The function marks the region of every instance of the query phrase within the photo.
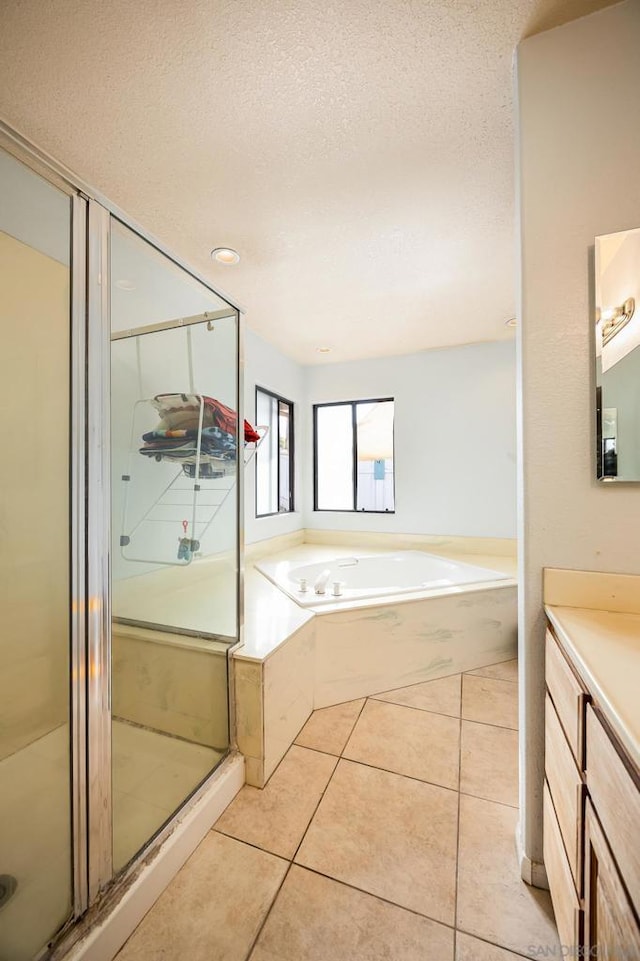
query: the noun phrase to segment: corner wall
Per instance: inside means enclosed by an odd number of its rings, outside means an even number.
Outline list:
[[[515,353],[513,340],[420,352],[415,354],[305,368],[307,391],[306,434],[309,440],[305,454],[305,527],[316,529],[435,534],[504,538],[515,538],[516,518]],[[313,511],[312,405],[326,401],[353,400],[389,396],[395,399],[396,514],[369,514]]]
[[[631,0],[527,40],[519,48],[517,57],[519,129],[518,143],[521,291],[518,366],[522,389],[519,452],[519,541],[521,580],[519,623],[521,698],[521,837],[525,875],[542,862],[542,789],[544,758],[544,617],[542,607],[542,570],[545,566],[632,573],[640,573],[640,487],[601,485],[595,479],[595,410],[593,327],[593,244],[596,235],[640,226],[640,181],[637,174],[640,157],[640,2]]]

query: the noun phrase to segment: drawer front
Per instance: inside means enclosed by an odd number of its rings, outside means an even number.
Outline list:
[[[545,782],[544,791],[543,826],[544,832],[543,849],[544,859],[560,942],[564,949],[573,949],[576,953],[570,957],[577,956],[578,947],[581,943],[582,933],[582,913],[562,840],[558,823],[547,784]]]
[[[592,708],[587,707],[587,788],[622,878],[636,911],[640,911],[640,846],[638,842],[638,833],[640,822],[640,793],[634,779],[619,755],[608,734]]]
[[[585,958],[599,958],[613,961],[640,958],[640,929],[605,838],[591,806],[587,803],[585,851],[586,882],[584,927],[585,931]]]
[[[567,854],[570,869],[579,895],[582,895],[582,836],[584,797],[585,787],[552,702],[547,695],[545,707],[545,772],[559,827]]]
[[[584,709],[587,695],[551,632],[547,630],[546,639],[546,684],[568,742],[579,769],[583,771],[584,717]]]

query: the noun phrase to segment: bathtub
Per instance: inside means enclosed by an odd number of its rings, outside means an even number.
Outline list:
[[[285,593],[303,607],[317,607],[378,598],[390,595],[446,591],[456,588],[462,589],[474,585],[510,580],[509,575],[485,568],[418,551],[408,551],[368,556],[339,557],[320,562],[301,565],[295,562],[257,562],[256,567]]]

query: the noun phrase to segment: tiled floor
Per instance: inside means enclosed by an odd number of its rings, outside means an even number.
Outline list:
[[[294,961],[514,961],[521,957],[560,956],[548,893],[529,888],[520,880],[514,838],[517,815],[517,682],[514,661],[466,674],[429,682],[314,712],[263,791],[245,786],[120,952],[119,961]]]

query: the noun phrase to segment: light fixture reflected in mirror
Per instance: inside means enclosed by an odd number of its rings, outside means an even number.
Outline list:
[[[605,345],[631,320],[635,311],[635,299],[629,296],[621,306],[603,309],[597,308],[596,313],[596,324],[602,322],[602,344]]]
[[[635,309],[640,297],[640,228],[597,236],[594,244],[595,322],[593,327],[596,395],[596,470],[598,479],[609,484],[640,482],[640,311]]]

